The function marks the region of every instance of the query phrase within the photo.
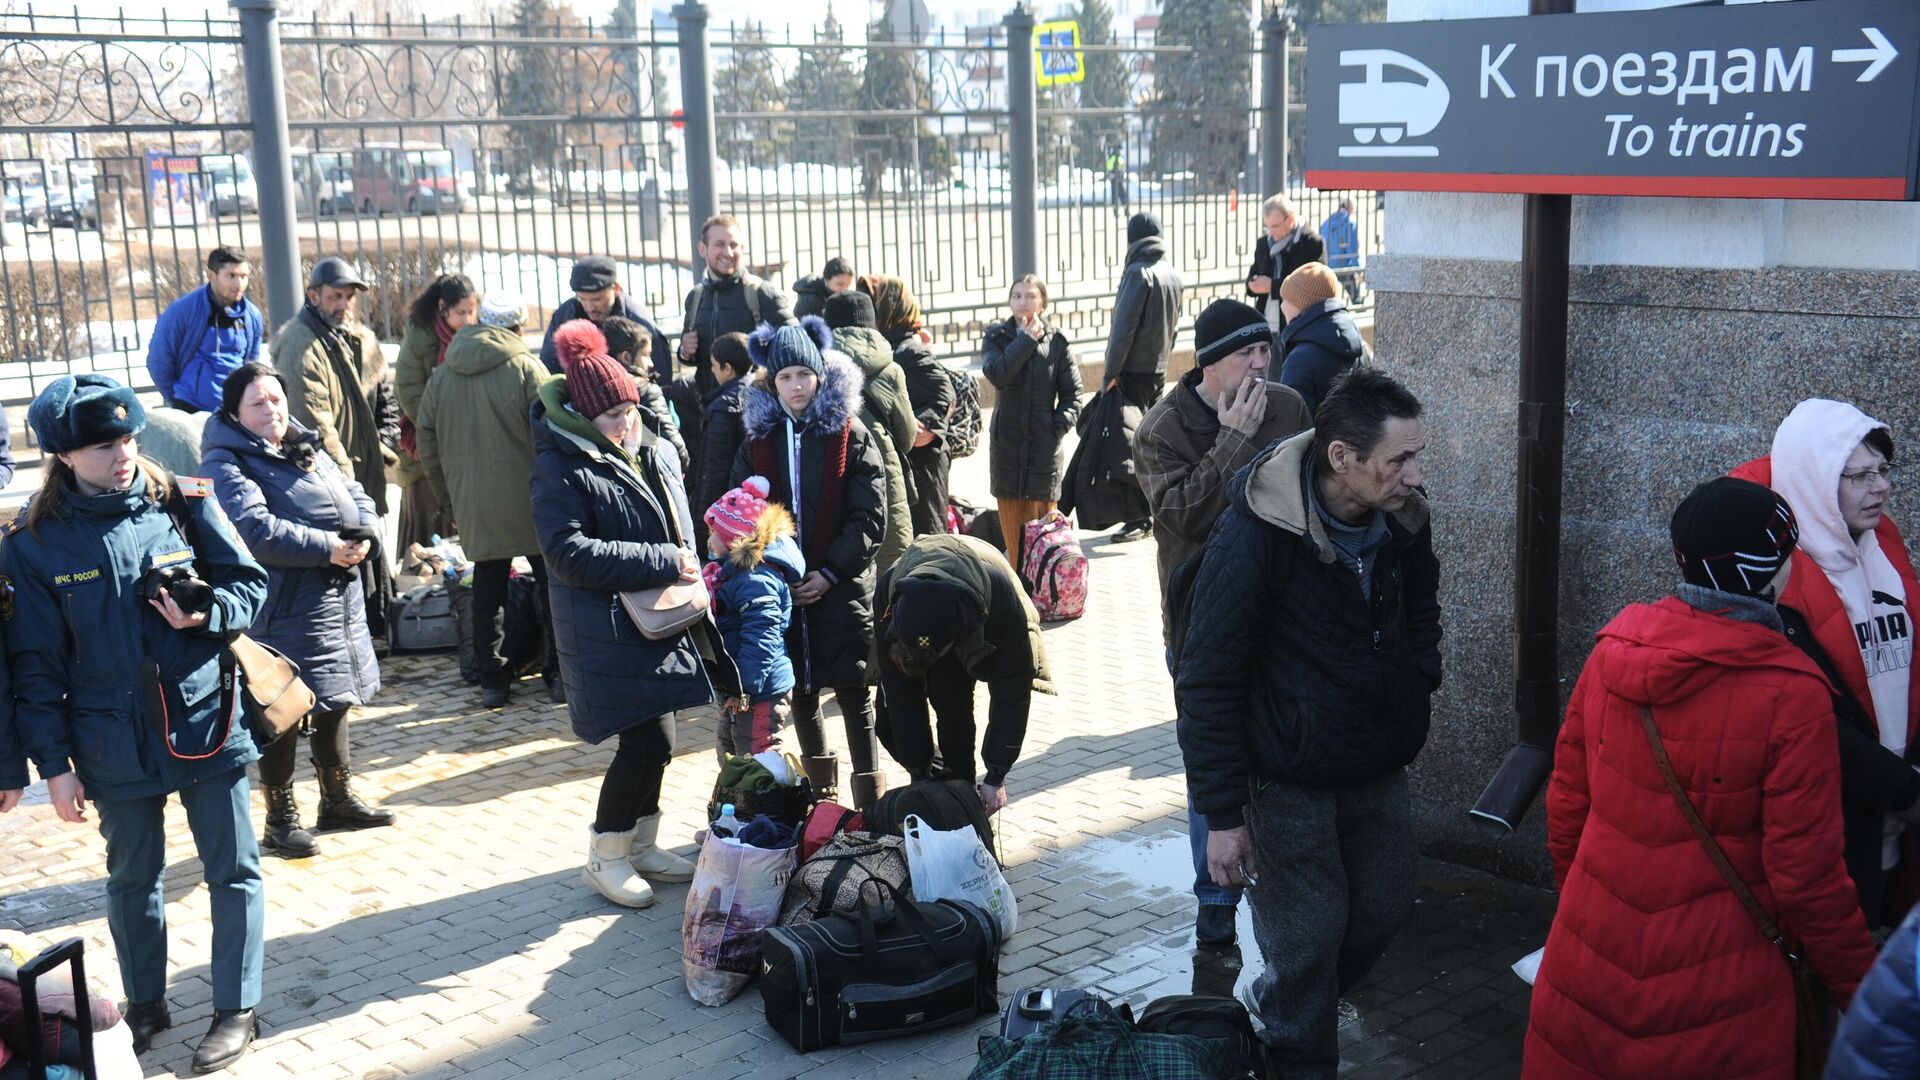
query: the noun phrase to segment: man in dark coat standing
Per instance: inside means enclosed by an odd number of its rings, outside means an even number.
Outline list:
[[[1183,284],[1178,272],[1167,259],[1158,218],[1144,210],[1129,219],[1127,260],[1120,281],[1110,329],[1102,384],[1105,391],[1120,393],[1125,402],[1145,412],[1160,398],[1178,325]],[[1127,521],[1115,536],[1116,540],[1138,539],[1150,531],[1151,520]]]
[[[1255,310],[1235,300],[1220,299],[1208,306],[1195,323],[1195,367],[1145,415],[1133,443],[1136,473],[1147,498],[1155,528],[1165,634],[1171,647],[1170,580],[1176,568],[1202,549],[1213,526],[1228,506],[1227,482],[1266,446],[1311,427],[1311,416],[1293,389],[1264,379],[1271,359],[1267,326]],[[1213,882],[1206,866],[1207,822],[1188,802],[1188,826],[1195,868],[1196,938],[1204,946],[1227,946],[1235,941],[1235,918],[1241,892]]]
[[[1275,297],[1280,283],[1299,266],[1324,260],[1325,246],[1323,240],[1313,228],[1299,220],[1294,205],[1286,195],[1276,194],[1262,204],[1264,234],[1257,242],[1246,286],[1247,295],[1257,297],[1254,304],[1276,332],[1282,326]]]
[[[727,214],[718,214],[703,223],[698,250],[704,262],[704,277],[688,292],[684,302],[682,331],[677,356],[682,365],[692,370],[674,378],[665,390],[680,418],[688,446],[700,447],[704,405],[717,383],[709,367],[712,344],[726,333],[749,334],[763,322],[777,327],[797,323],[792,295],[746,270],[747,234],[742,222]],[[692,474],[698,476],[701,466],[696,457]]]
[[[1415,899],[1416,858],[1405,769],[1425,743],[1432,695],[1441,680],[1439,578],[1418,456],[1427,446],[1418,399],[1378,369],[1359,367],[1336,388],[1315,416],[1318,427],[1272,445],[1234,478],[1186,600],[1184,638],[1176,611],[1178,732],[1193,806],[1208,820],[1208,872],[1221,887],[1251,887],[1254,930],[1267,969],[1253,985],[1272,1077],[1332,1080],[1338,1065],[1338,996],[1363,977],[1388,946]]]
[[[576,319],[584,319],[600,327],[609,317],[616,316],[634,321],[645,329],[652,341],[651,355],[657,357],[667,356],[667,339],[646,311],[626,295],[617,278],[617,267],[612,259],[604,256],[588,256],[575,261],[570,276],[570,287],[576,295],[556,308],[547,328],[540,359],[550,373],[560,373],[561,363],[554,340],[554,332],[561,326]]]

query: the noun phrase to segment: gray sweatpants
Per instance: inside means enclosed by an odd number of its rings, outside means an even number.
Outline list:
[[[1257,787],[1247,807],[1258,884],[1249,889],[1255,937],[1267,967],[1253,987],[1270,1059],[1269,1077],[1333,1080],[1338,1070],[1337,1008],[1340,996],[1362,978],[1383,953],[1410,910],[1416,892],[1416,857],[1405,772],[1398,769],[1380,778],[1349,787],[1318,789],[1267,781]]]

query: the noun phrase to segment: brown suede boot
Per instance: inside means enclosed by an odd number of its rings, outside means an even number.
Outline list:
[[[817,756],[802,756],[801,763],[816,800],[838,802],[838,758],[836,753],[828,752]]]
[[[864,811],[871,807],[887,789],[885,777],[881,771],[852,774],[850,787],[853,799],[853,809]]]

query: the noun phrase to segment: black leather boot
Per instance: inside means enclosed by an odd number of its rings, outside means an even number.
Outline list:
[[[258,1024],[254,1009],[230,1010],[215,1009],[212,1025],[194,1053],[192,1068],[195,1073],[207,1073],[222,1070],[237,1061],[248,1049],[258,1033]]]
[[[128,1005],[125,1016],[132,1039],[132,1044],[136,1054],[146,1053],[154,1036],[171,1027],[171,1019],[167,1001],[163,1000]]]
[[[264,851],[289,859],[301,859],[313,857],[320,851],[313,834],[300,825],[293,784],[289,784],[265,787],[268,810],[261,846]]]
[[[1236,940],[1236,905],[1200,903],[1198,907],[1196,922],[1196,943],[1202,946],[1221,948],[1233,945]]]
[[[391,811],[371,806],[354,795],[350,787],[350,769],[345,766],[322,768],[316,766],[321,792],[321,800],[316,825],[321,829],[361,829],[382,827],[392,825],[396,815]]]

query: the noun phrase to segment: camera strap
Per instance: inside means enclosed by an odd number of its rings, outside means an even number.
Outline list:
[[[224,724],[220,735],[205,754],[183,754],[174,750],[170,735],[171,711],[167,703],[166,688],[156,661],[149,657],[142,657],[141,674],[150,719],[170,755],[178,760],[193,761],[212,757],[223,749],[230,736],[238,695],[237,661],[232,649],[223,642],[220,652],[220,708]],[[169,476],[167,493],[162,505],[180,536],[199,561],[197,542],[198,536],[183,492],[175,479]]]

